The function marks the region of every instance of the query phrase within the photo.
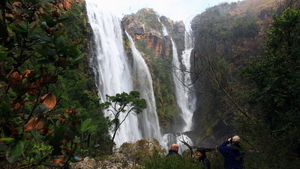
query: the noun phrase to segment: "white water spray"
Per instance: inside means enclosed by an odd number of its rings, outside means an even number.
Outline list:
[[[172,72],[175,88],[176,101],[180,109],[182,120],[183,118],[184,124],[181,131],[176,131],[181,134],[173,134],[169,133],[164,135],[163,138],[164,142],[169,144],[176,143],[180,146],[179,153],[188,148],[180,141],[183,140],[190,144],[193,144],[192,140],[187,136],[183,133],[192,130],[192,119],[195,108],[196,98],[194,94],[189,91],[188,85],[191,84],[191,79],[189,74],[190,66],[190,54],[192,50],[192,39],[186,32],[185,37],[185,50],[182,56],[182,62],[180,63],[177,52],[177,48],[172,38],[171,39],[173,55],[172,65],[173,64]],[[163,35],[168,36],[167,28],[163,25]],[[181,70],[184,68],[186,70]]]
[[[147,109],[142,113],[140,117],[142,118],[143,123],[142,127],[143,129],[143,134],[142,132],[144,138],[151,137],[156,138],[161,144],[162,138],[156,110],[156,104],[153,89],[152,82],[152,78],[147,66],[142,56],[138,50],[136,48],[132,39],[130,35],[126,32],[126,34],[129,40],[131,49],[133,54],[133,76],[138,82],[138,84],[136,84],[135,88],[140,91],[141,95],[141,97],[146,99],[147,103]]]
[[[174,42],[172,38],[171,38],[173,54],[173,58],[172,62],[173,66],[172,71],[174,72],[172,73],[175,87],[175,92],[177,103],[180,109],[182,119],[184,120],[185,124],[180,132],[183,132],[190,131],[192,126],[192,119],[195,106],[195,97],[191,98],[192,94],[187,86],[191,83],[191,79],[188,72],[190,69],[190,54],[192,49],[191,40],[187,34],[185,36],[185,41],[186,47],[184,52],[183,53],[182,58],[182,62],[181,62],[180,62],[178,57],[176,44]],[[168,35],[166,28],[163,25],[163,32],[164,36]]]
[[[162,142],[162,137],[160,131],[157,114],[156,113],[156,105],[152,85],[152,80],[146,64],[141,56],[134,46],[133,42],[130,36],[128,36],[131,42],[131,46],[133,53],[133,67],[130,67],[123,46],[121,23],[119,19],[108,11],[101,9],[101,5],[87,2],[87,9],[88,19],[93,31],[93,40],[91,44],[92,52],[92,58],[91,63],[95,76],[100,98],[104,101],[106,101],[106,95],[113,96],[118,93],[126,92],[128,93],[133,90],[138,90],[140,93],[142,98],[146,99],[147,107],[141,114],[137,115],[130,113],[129,115],[117,132],[115,139],[116,147],[118,147],[125,142],[134,142],[140,139],[150,137],[156,138],[160,142]],[[121,113],[119,118],[121,122],[125,118],[125,113]],[[105,112],[106,117],[110,115],[110,112]],[[135,84],[133,86],[133,79],[135,80]]]
[[[133,90],[132,78],[131,75],[129,65],[127,62],[125,52],[123,48],[122,33],[120,24],[120,20],[109,12],[101,9],[99,5],[87,2],[87,9],[88,19],[93,31],[92,53],[92,57],[91,65],[93,65],[93,69],[95,74],[96,84],[98,88],[99,96],[102,100],[102,101],[106,101],[106,94],[112,96],[118,93],[126,92],[128,93]],[[138,120],[136,115],[130,114],[121,126],[117,132],[115,139],[116,146],[119,147],[122,143],[127,142],[132,142],[138,140],[142,138],[141,132],[138,128]],[[121,113],[120,118],[121,119],[125,118],[125,113]],[[109,112],[105,112],[106,117],[110,115]]]

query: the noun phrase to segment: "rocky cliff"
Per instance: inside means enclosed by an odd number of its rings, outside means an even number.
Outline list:
[[[159,117],[160,124],[163,130],[172,130],[172,123],[176,123],[176,121],[180,121],[178,115],[176,114],[177,108],[174,93],[174,86],[172,78],[171,65],[173,53],[172,48],[171,35],[177,47],[178,56],[181,56],[182,52],[184,49],[184,38],[185,28],[183,22],[175,22],[163,16],[158,16],[153,9],[145,8],[138,11],[136,14],[126,15],[122,18],[122,27],[133,39],[136,46],[144,58],[148,66],[152,76],[153,84],[157,106],[157,110]],[[131,49],[125,40],[125,48],[128,56],[132,57]],[[165,26],[170,36],[164,36],[163,31],[163,26]],[[126,40],[125,33],[124,36]]]
[[[140,9],[136,14],[129,15],[125,15],[122,19],[122,26],[133,38],[135,42],[141,41],[142,40],[146,41],[145,48],[148,49],[153,50],[155,56],[162,56],[168,58],[172,56],[172,45],[169,37],[163,35],[162,30],[162,24],[166,26],[170,34],[180,34],[184,35],[185,28],[183,22],[175,22],[165,17],[159,17],[153,10],[148,8]],[[183,43],[179,45],[184,45]]]
[[[193,76],[195,83],[199,106],[194,115],[194,123],[202,130],[193,131],[196,143],[208,146],[218,145],[225,138],[236,134],[232,126],[234,125],[234,115],[239,114],[247,109],[251,109],[243,97],[247,94],[244,93],[243,87],[249,85],[243,83],[239,76],[241,69],[247,65],[250,57],[253,56],[264,55],[264,51],[263,46],[267,31],[272,20],[272,14],[280,14],[285,5],[276,0],[263,1],[257,0],[245,0],[240,2],[227,3],[223,3],[210,8],[193,18],[192,25],[193,33],[195,37],[195,47],[192,53]]]

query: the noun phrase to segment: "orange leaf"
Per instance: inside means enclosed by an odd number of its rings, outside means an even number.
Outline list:
[[[49,163],[56,164],[63,163],[65,161],[65,157],[61,158],[54,159]]]
[[[17,111],[21,109],[21,104],[20,103],[16,103],[14,106],[14,111]]]
[[[36,70],[29,70],[27,69],[23,72],[22,76],[23,78],[27,78],[31,75],[29,74],[33,72]]]
[[[22,84],[22,78],[20,74],[16,71],[17,72],[13,72],[10,76],[8,80],[8,85],[14,88],[16,86]]]
[[[41,116],[36,116],[32,118],[27,122],[27,123],[24,128],[25,128],[26,131],[34,129],[38,129],[40,130],[44,127],[45,123],[45,117]]]
[[[55,107],[56,103],[56,98],[54,94],[50,93],[49,94],[45,94],[45,95],[41,97],[42,103],[46,105],[47,108],[52,109]]]
[[[35,24],[31,27],[27,29],[34,29],[37,25],[37,23],[35,21],[34,23]]]

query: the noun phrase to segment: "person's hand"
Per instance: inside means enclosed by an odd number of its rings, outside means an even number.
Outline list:
[[[228,138],[228,141],[231,142],[232,138]]]

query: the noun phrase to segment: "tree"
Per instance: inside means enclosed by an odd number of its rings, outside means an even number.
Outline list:
[[[87,119],[81,124],[82,119],[79,111],[75,108],[61,101],[63,97],[57,83],[61,74],[68,69],[76,69],[80,60],[85,54],[78,50],[78,47],[82,41],[77,41],[70,43],[66,43],[64,36],[66,32],[61,25],[69,18],[61,18],[57,10],[48,13],[40,11],[46,11],[44,6],[49,5],[50,0],[33,0],[23,1],[3,0],[0,4],[1,13],[0,32],[1,37],[0,42],[0,56],[1,60],[0,71],[0,151],[5,153],[5,158],[1,159],[0,164],[6,168],[15,167],[34,168],[39,165],[47,165],[55,167],[66,166],[69,160],[77,158],[76,154],[81,144],[81,136],[69,133],[78,133],[93,132],[96,127],[90,125],[92,119]]]
[[[106,95],[107,99],[106,103],[102,103],[103,108],[108,110],[106,111],[111,112],[112,112],[112,116],[113,130],[112,142],[113,141],[116,135],[117,130],[119,129],[121,125],[126,119],[131,112],[133,112],[137,114],[141,113],[147,106],[146,101],[145,99],[140,99],[140,93],[137,91],[131,91],[129,94],[125,92],[124,92],[120,94],[118,93],[114,96],[112,96]],[[119,119],[121,113],[125,113],[125,117],[123,119]]]
[[[271,30],[267,32],[269,37],[266,40],[266,55],[257,57],[254,61],[250,62],[250,66],[246,67],[243,71],[242,75],[251,82],[249,98],[249,102],[255,109],[251,113],[260,121],[256,126],[261,126],[265,132],[264,134],[264,138],[268,138],[266,147],[259,147],[264,151],[272,154],[272,158],[265,156],[270,159],[268,164],[270,168],[295,168],[296,165],[293,162],[293,152],[298,156],[300,155],[300,137],[298,133],[300,132],[299,126],[300,114],[300,65],[300,11],[298,10],[288,8],[280,16],[274,16],[274,20],[272,23]],[[253,139],[254,135],[258,140],[263,141],[254,134],[259,132],[252,132],[254,133],[247,136]],[[273,164],[274,159],[279,161],[280,163]],[[274,149],[274,147],[282,147],[278,150]],[[286,161],[282,160],[282,157],[284,157]]]

